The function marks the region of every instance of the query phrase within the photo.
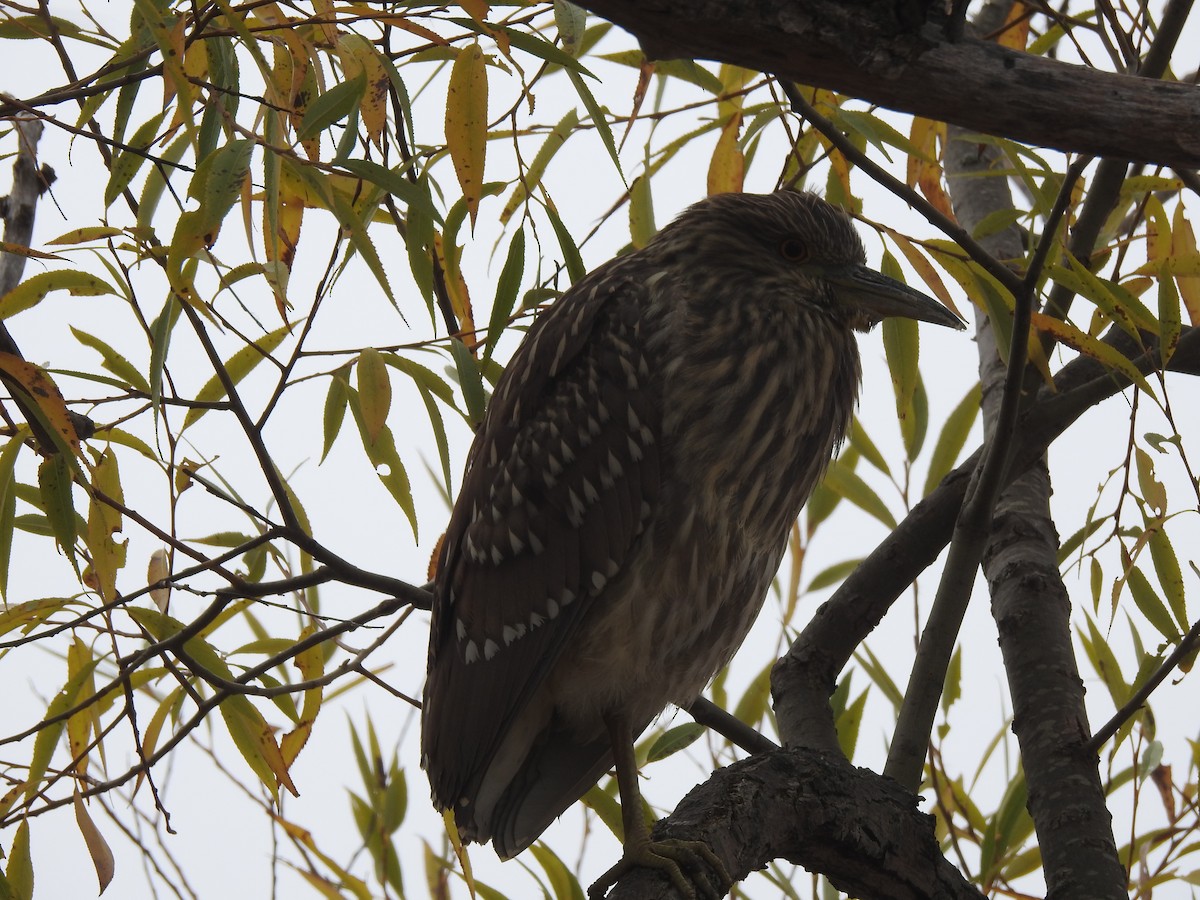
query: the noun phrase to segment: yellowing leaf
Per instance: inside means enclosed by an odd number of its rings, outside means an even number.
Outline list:
[[[0,320],[4,320],[37,304],[51,291],[66,290],[73,296],[96,296],[117,293],[106,281],[93,274],[78,270],[64,269],[41,273],[30,277],[0,299]]]
[[[323,688],[318,686],[305,689],[300,719],[295,728],[283,736],[280,742],[280,749],[286,764],[290,767],[309,738],[323,698]],[[295,656],[293,661],[303,681],[313,681],[321,678],[324,673],[325,655],[324,644],[317,643],[305,649]],[[317,631],[316,625],[308,625],[301,631],[298,640],[304,641],[312,637]]]
[[[389,373],[380,353],[372,348],[366,348],[360,355],[357,367],[357,384],[364,428],[371,443],[376,441],[385,423],[391,404],[392,394]]]
[[[445,117],[445,131],[448,148],[473,226],[477,216],[482,186],[485,161],[487,129],[488,89],[485,57],[478,42],[459,51],[451,72],[448,86]]]
[[[1081,331],[1074,326],[1035,311],[1032,315],[1032,324],[1038,331],[1051,334],[1055,339],[1122,373],[1141,389],[1154,396],[1154,392],[1142,373],[1136,368],[1130,360],[1111,346]]]
[[[918,187],[929,202],[950,219],[954,218],[951,203],[943,188],[941,158],[938,151],[939,144],[944,147],[946,142],[946,124],[914,116],[909,141],[921,152],[908,154],[907,182],[910,187]]]
[[[93,487],[97,493],[90,500],[85,540],[91,557],[91,570],[94,586],[106,603],[116,599],[116,575],[126,562],[126,543],[115,540],[115,535],[121,532],[123,521],[120,511],[99,498],[100,494],[121,504],[124,498],[116,455],[111,449],[106,449],[94,467],[91,474]]]
[[[86,776],[89,763],[87,752],[87,747],[93,728],[99,735],[99,714],[95,703],[70,715],[67,724],[68,747],[73,760],[77,760],[74,769],[81,778]],[[96,692],[92,673],[95,663],[90,647],[76,636],[68,648],[68,677],[80,679],[80,691],[83,696],[91,696]]]
[[[70,454],[77,455],[80,451],[80,441],[62,395],[48,373],[39,367],[7,353],[0,353],[0,372],[5,376],[4,381],[15,385],[32,401],[29,411],[39,418],[39,423],[53,442]]]
[[[1018,2],[1011,5],[1005,22],[997,38],[997,44],[1015,50],[1024,51],[1027,45],[1030,27],[1031,12],[1024,3]]]
[[[284,339],[290,332],[292,326],[284,326],[259,338],[255,342],[237,351],[224,364],[225,372],[232,384],[236,385],[281,344]],[[196,401],[202,403],[212,403],[220,400],[226,396],[226,388],[219,376],[214,375],[201,389],[196,396]],[[207,410],[201,406],[191,408],[184,419],[183,429],[186,429],[204,415]]]
[[[1200,258],[1193,230],[1190,221],[1185,217],[1183,205],[1178,203],[1175,210],[1172,229],[1172,259],[1189,257]],[[1176,279],[1180,296],[1188,312],[1190,322],[1193,326],[1200,325],[1200,277],[1177,274]]]
[[[387,125],[387,113],[388,91],[391,82],[389,74],[373,44],[361,35],[349,34],[341,37],[338,45],[346,73],[351,77],[363,76],[365,81],[363,93],[359,109],[367,134],[367,140],[382,148],[382,138]]]
[[[739,137],[742,120],[742,112],[738,110],[731,113],[724,122],[710,161],[707,177],[707,191],[709,196],[724,193],[740,192],[743,186],[745,170],[745,159],[740,146]]]
[[[244,694],[234,694],[220,701],[219,709],[235,745],[247,763],[273,795],[280,784],[294,795],[298,795],[274,736],[273,730],[250,700]],[[193,636],[183,643],[183,650],[187,657],[206,672],[224,681],[234,681],[233,674],[216,649],[201,637]],[[185,628],[181,622],[156,610],[145,608],[129,608],[126,612],[158,642],[169,639]]]

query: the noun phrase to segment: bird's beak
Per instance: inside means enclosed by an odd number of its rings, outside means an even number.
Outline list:
[[[966,325],[958,316],[936,300],[864,265],[851,265],[827,269],[824,274],[827,281],[832,285],[839,300],[847,306],[859,312],[872,323],[887,317],[904,317],[963,330]]]

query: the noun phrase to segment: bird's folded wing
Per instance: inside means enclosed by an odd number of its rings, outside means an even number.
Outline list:
[[[604,602],[606,586],[621,573],[656,504],[659,485],[659,405],[642,336],[644,286],[601,270],[579,283],[536,322],[499,384],[471,452],[467,474],[447,532],[436,588],[424,725],[424,752],[436,796],[445,806],[472,792],[512,720],[572,641],[589,608]]]

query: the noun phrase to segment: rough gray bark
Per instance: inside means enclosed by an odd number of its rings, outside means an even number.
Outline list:
[[[1080,678],[1071,641],[1069,600],[1057,566],[1058,537],[1049,513],[1050,479],[1044,455],[1006,488],[997,503],[982,566],[989,585],[1014,712],[1013,730],[1017,734],[1049,895],[1053,898],[1119,898],[1127,896],[1125,871],[1120,865],[1095,759],[1081,752],[1090,735]],[[951,128],[945,163],[951,197],[958,222],[971,230],[990,213],[1013,206],[1006,178],[980,176],[1004,163],[994,148],[973,143],[960,129]],[[976,316],[986,440],[992,435],[1007,368],[1000,360],[991,323],[983,314]],[[1000,259],[1020,258],[1023,251],[1020,233],[1012,227],[981,241]]]
[[[729,874],[737,880],[779,858],[823,874],[839,889],[862,900],[953,900],[981,900],[982,896],[942,854],[933,831],[933,818],[917,810],[917,799],[888,779],[866,769],[856,769],[838,755],[810,751],[781,749],[757,755],[717,771],[707,783],[692,791],[654,831],[654,839],[703,840],[721,858]],[[679,896],[659,873],[638,870],[623,878],[610,895],[610,900],[649,900]]]
[[[1119,860],[1095,756],[1082,752],[1091,734],[1084,702],[1084,692],[1072,646],[1069,600],[1057,566],[1058,536],[1049,512],[1051,481],[1044,455],[1008,486],[997,501],[983,562],[1014,712],[1013,730],[1018,740],[1049,898],[1112,899],[1127,897],[1127,876]],[[1014,207],[1007,178],[983,176],[1006,163],[996,148],[975,143],[962,129],[951,127],[944,161],[949,192],[958,222],[971,231],[990,214]],[[977,313],[977,334],[985,441],[993,437],[1006,373],[989,319]],[[1021,232],[1012,227],[980,240],[998,259],[1019,259],[1024,254]],[[1002,4],[983,8],[980,26],[983,31],[1003,20]],[[1089,213],[1105,218],[1112,199],[1093,196]],[[1030,392],[1036,391],[1039,378],[1030,366],[1026,383]],[[1096,238],[1093,233],[1082,250],[1089,256]]]
[[[651,59],[688,58],[717,60],[777,74],[805,84],[837,90],[886,107],[1045,147],[1192,168],[1200,165],[1200,87],[1101,71],[1022,53],[970,38],[948,40],[935,3],[818,0],[586,0],[580,4],[634,33]]]

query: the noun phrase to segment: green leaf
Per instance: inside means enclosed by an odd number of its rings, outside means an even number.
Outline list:
[[[14,900],[32,900],[35,880],[30,848],[29,821],[24,818],[17,827],[7,854],[8,858],[5,874],[5,887]]]
[[[485,411],[486,401],[483,388],[481,370],[475,358],[462,342],[456,338],[451,338],[450,346],[456,366],[469,420],[475,425],[481,422]]]
[[[770,675],[775,661],[771,660],[758,674],[752,681],[737,704],[733,712],[734,716],[751,727],[757,727],[766,712],[770,697]]]
[[[142,374],[112,347],[97,337],[71,326],[71,331],[80,343],[93,349],[100,353],[103,359],[103,367],[115,375],[130,387],[149,395],[150,387]]]
[[[348,404],[348,395],[346,381],[341,373],[335,373],[330,379],[330,384],[324,407],[323,420],[323,434],[324,444],[320,462],[324,462],[340,430]]]
[[[373,161],[362,159],[343,159],[337,164],[342,168],[398,198],[411,210],[416,207],[421,213],[439,224],[443,223],[441,215],[433,203],[428,190],[428,181],[420,180],[415,184],[403,175],[404,165],[391,170]]]
[[[624,178],[621,167],[616,144],[607,119],[607,114],[604,108],[599,104],[579,73],[571,69],[567,69],[567,74],[589,114],[591,120],[602,140],[619,175]]]
[[[569,280],[573,283],[584,277],[586,270],[576,244],[559,217],[552,204],[547,204],[546,210],[562,251]]]
[[[255,142],[248,139],[233,140],[204,159],[207,166],[206,177],[203,181],[203,192],[198,198],[201,202],[200,208],[207,231],[211,232],[218,228],[240,196],[243,184],[248,176]],[[211,244],[212,240],[206,240],[205,244]]]
[[[981,387],[977,382],[948,416],[935,444],[932,454],[922,496],[927,496],[954,467],[980,411],[981,397]]]
[[[852,421],[848,438],[850,445],[860,453],[862,457],[886,475],[890,475],[890,471],[885,459],[865,430],[860,419],[856,415]]]
[[[1165,515],[1167,506],[1167,495],[1165,487],[1156,477],[1155,468],[1152,458],[1138,446],[1135,450],[1135,461],[1139,488],[1146,503],[1160,516]]]
[[[1185,587],[1178,558],[1168,536],[1163,528],[1159,527],[1151,531],[1148,543],[1157,576],[1168,604],[1181,628],[1186,631],[1190,626],[1186,608]]]
[[[357,77],[333,86],[309,105],[297,133],[297,140],[305,141],[316,135],[335,122],[350,115],[360,105],[366,86],[366,73],[360,73]]]
[[[862,561],[859,557],[830,565],[815,575],[806,588],[806,592],[814,592],[842,582]]]
[[[541,843],[536,843],[529,849],[545,872],[553,892],[554,900],[584,900],[584,895],[578,881],[570,870],[549,847]]]
[[[897,710],[901,707],[903,700],[903,695],[885,668],[869,648],[864,643],[861,652],[855,652],[855,659],[872,681]]]
[[[834,461],[827,472],[822,483],[827,488],[843,498],[851,502],[880,521],[890,529],[896,528],[896,522],[890,511],[882,500],[857,473],[848,467],[840,459]]]
[[[596,783],[582,796],[582,802],[594,812],[611,832],[616,836],[618,840],[623,841],[624,831],[623,820],[619,803]]]
[[[76,671],[67,681],[51,702],[46,712],[45,721],[50,722],[37,732],[25,780],[25,798],[27,803],[33,801],[36,796],[46,788],[43,780],[66,725],[64,714],[78,703],[81,688],[91,676],[97,661],[93,660]]]
[[[853,759],[864,713],[868,692],[865,690],[838,715],[835,724],[839,745],[843,753],[849,761]]]
[[[999,808],[988,824],[981,847],[980,869],[982,884],[990,884],[1007,855],[1009,848],[1016,849],[1033,828],[1032,821],[1026,809],[1027,799],[1027,786],[1023,775],[1018,775],[1009,785]]]
[[[149,372],[150,394],[151,403],[155,412],[156,420],[160,410],[162,380],[172,331],[182,311],[182,305],[174,293],[170,293],[161,311],[151,324],[151,359]]]
[[[297,793],[291,781],[271,728],[258,710],[244,694],[234,694],[222,700],[219,709],[233,742],[246,762],[273,795],[278,798],[278,788],[281,783],[293,793]],[[204,672],[226,681],[234,681],[234,675],[215,648],[201,637],[193,636],[183,643],[183,651],[189,664],[195,664]],[[184,629],[183,623],[155,609],[134,607],[126,609],[129,616],[150,634],[155,643],[167,641]]]
[[[14,470],[16,461],[24,442],[20,436],[15,436],[8,441],[0,453],[0,596],[8,602],[8,578],[10,569],[12,542],[15,524],[16,492],[14,478]],[[4,619],[0,615],[0,623]]]
[[[705,732],[705,727],[697,722],[689,722],[671,728],[660,735],[650,748],[647,755],[647,762],[656,762],[666,758],[686,748],[696,741]]]
[[[569,137],[578,130],[578,114],[572,108],[552,129],[515,186],[500,215],[500,224],[506,224],[519,207],[536,187],[540,185],[548,164]]]
[[[497,282],[495,299],[492,307],[484,349],[484,359],[490,359],[500,336],[503,332],[514,307],[524,271],[525,245],[524,229],[518,229],[512,239],[505,262]]]
[[[143,123],[126,143],[129,148],[114,153],[110,167],[110,176],[104,192],[104,208],[109,207],[127,188],[141,167],[146,161],[148,149],[157,137],[159,128],[166,114],[165,110]]]
[[[416,511],[406,470],[399,457],[391,429],[386,424],[380,429],[376,440],[370,440],[363,418],[359,396],[353,389],[347,388],[349,404],[359,430],[367,456],[380,480],[409,520],[415,540],[419,540]]]
[[[1176,642],[1182,639],[1182,634],[1167,608],[1142,571],[1135,566],[1127,573],[1126,582],[1136,606],[1143,615],[1159,632],[1167,641]]]
[[[398,310],[399,305],[392,291],[386,271],[380,259],[363,220],[349,203],[340,194],[334,193],[331,198],[333,210],[343,228],[348,232],[351,245],[361,255],[392,305]]]
[[[962,695],[961,683],[962,679],[962,648],[960,644],[955,650],[947,670],[941,702],[943,713],[948,714],[951,707]]]
[[[256,367],[279,346],[291,331],[291,326],[287,325],[265,335],[234,353],[224,364],[225,373],[232,384],[236,386]],[[201,403],[214,403],[226,397],[227,393],[224,383],[218,375],[214,375],[201,389],[194,400]],[[204,407],[192,407],[184,418],[183,429],[187,428],[200,419],[208,410]]]
[[[77,536],[77,526],[72,494],[73,476],[72,468],[65,454],[56,453],[45,458],[39,466],[38,473],[39,486],[44,509],[58,544],[75,566],[75,543]]]
[[[637,177],[630,186],[629,219],[631,240],[632,245],[638,249],[644,247],[656,233],[656,229],[650,178],[644,174]]]

